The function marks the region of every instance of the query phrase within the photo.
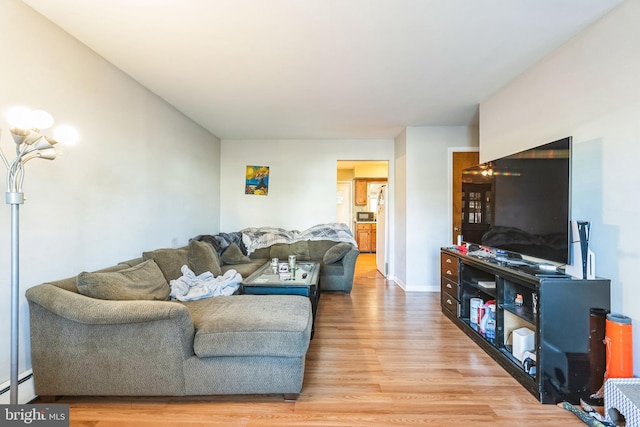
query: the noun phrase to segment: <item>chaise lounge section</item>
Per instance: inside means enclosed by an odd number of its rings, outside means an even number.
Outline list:
[[[193,395],[282,393],[288,399],[295,399],[302,389],[305,357],[311,330],[311,314],[308,300],[302,297],[242,296],[213,298],[200,305],[197,301],[186,303],[86,301],[86,297],[66,291],[54,285],[44,285],[29,292],[32,328],[32,361],[36,392],[39,396],[88,395],[143,396],[160,395],[174,396]],[[273,313],[288,313],[287,319]]]

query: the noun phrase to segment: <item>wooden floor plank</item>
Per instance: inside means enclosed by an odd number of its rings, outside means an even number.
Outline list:
[[[572,414],[553,405],[542,405],[493,360],[482,351],[441,313],[438,293],[405,293],[400,287],[384,279],[375,269],[375,254],[360,254],[352,294],[323,293],[320,300],[315,335],[308,352],[303,390],[297,402],[285,402],[281,395],[170,397],[165,398],[149,397],[133,398],[115,397],[63,397],[55,403],[70,403],[71,427],[219,426],[261,427],[278,426],[409,426],[414,425],[447,426],[463,423],[478,426],[580,426],[585,425]]]

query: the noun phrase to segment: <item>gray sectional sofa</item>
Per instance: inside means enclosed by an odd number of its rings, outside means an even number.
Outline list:
[[[257,250],[248,257],[231,245],[231,255],[225,251],[221,254],[205,241],[192,240],[187,247],[146,252],[142,256],[96,272],[82,272],[78,276],[34,286],[26,291],[30,311],[31,357],[36,392],[41,398],[64,395],[167,396],[230,394],[283,394],[286,399],[296,399],[302,388],[306,353],[310,339],[313,320],[310,301],[306,297],[290,295],[229,295],[184,302],[169,300],[169,282],[181,275],[181,266],[188,265],[196,274],[217,269],[220,274],[235,268],[244,278],[274,255],[303,250],[304,244],[283,245]],[[308,242],[307,250],[310,258],[321,262],[327,253],[333,257],[325,258],[321,268],[321,290],[351,291],[357,248],[328,251],[338,243],[327,241]]]

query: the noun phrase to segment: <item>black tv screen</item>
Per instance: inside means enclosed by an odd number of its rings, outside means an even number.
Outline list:
[[[463,193],[462,232],[464,241],[563,264],[568,262],[569,221],[570,217],[570,167],[571,137],[563,139],[505,157],[464,170],[462,179]]]

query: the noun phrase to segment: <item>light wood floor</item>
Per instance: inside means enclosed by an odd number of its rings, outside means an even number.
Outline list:
[[[418,425],[441,426],[462,425],[487,426],[585,426],[574,415],[553,405],[542,405],[489,357],[477,348],[470,339],[441,314],[438,293],[406,293],[396,285],[385,280],[375,269],[375,254],[361,254],[358,260],[354,289],[350,294],[322,294],[317,319],[315,336],[309,348],[303,390],[297,402],[285,402],[281,395],[253,396],[222,396],[187,398],[143,398],[63,397],[55,403],[70,403],[71,426],[189,426],[399,426]]]

